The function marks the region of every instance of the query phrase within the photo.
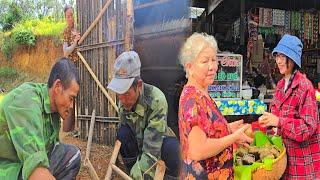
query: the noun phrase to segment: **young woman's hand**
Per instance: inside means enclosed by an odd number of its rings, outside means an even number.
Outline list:
[[[273,126],[277,127],[279,123],[279,117],[278,117],[275,115],[271,113],[265,112],[264,112],[262,116],[259,117],[259,123],[262,127],[266,127]]]

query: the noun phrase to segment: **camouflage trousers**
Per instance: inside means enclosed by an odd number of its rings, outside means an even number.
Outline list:
[[[50,163],[49,164],[49,168],[48,168],[52,175],[58,180],[71,180],[75,179],[79,171],[81,163],[81,159],[80,152],[79,148],[73,145],[65,144],[61,143],[57,143],[54,147],[54,148],[49,159]],[[19,179],[22,179],[21,173],[20,171]]]
[[[165,162],[166,166],[166,171],[164,180],[165,179],[167,180],[172,179],[178,179],[178,177],[180,170],[181,159],[180,156],[180,147],[179,142],[176,137],[165,137],[161,148],[161,159]],[[129,173],[131,169],[136,162],[137,158],[139,154],[138,144],[136,138],[135,139],[135,134],[127,124],[121,124],[121,125],[117,133],[117,139],[121,141],[121,144],[120,153],[122,157],[128,173]]]

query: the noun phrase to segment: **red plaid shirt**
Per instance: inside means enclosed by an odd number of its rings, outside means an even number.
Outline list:
[[[315,95],[315,91],[310,81],[299,72],[298,71],[293,79],[291,86],[289,86],[285,94],[284,92],[285,80],[283,79],[278,82],[273,100],[270,106],[271,112],[279,117],[278,134],[282,136],[285,145],[287,149],[288,161],[287,167],[283,177],[285,179],[313,179],[320,178],[320,131],[319,114]]]

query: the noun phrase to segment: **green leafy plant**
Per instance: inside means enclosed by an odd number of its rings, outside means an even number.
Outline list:
[[[3,31],[8,31],[14,28],[14,25],[21,20],[22,16],[22,12],[20,7],[14,2],[12,2],[9,6],[8,12],[3,16],[0,18],[0,22]]]
[[[0,77],[4,79],[11,78],[15,78],[18,74],[17,70],[13,68],[6,66],[5,67],[1,67],[0,70]]]
[[[17,31],[13,32],[12,36],[14,43],[16,43],[18,45],[25,45],[34,46],[36,41],[36,38],[34,34],[31,30],[19,30],[21,31]]]
[[[12,58],[12,53],[16,46],[16,42],[15,44],[13,40],[10,36],[7,36],[3,38],[2,41],[1,46],[1,50],[6,58],[7,60],[8,58],[8,60]]]
[[[63,29],[66,27],[66,23],[63,21],[55,21],[51,18],[49,17],[45,17],[41,19],[37,19],[27,20],[21,23],[17,24],[13,30],[14,31],[19,31],[27,29],[31,30],[36,36],[46,36],[59,37],[62,33]]]
[[[47,37],[53,37],[54,43],[58,45],[62,43],[61,39],[63,30],[66,26],[66,23],[63,21],[56,21],[49,17],[44,17],[41,19],[31,19],[22,21],[14,25],[13,29],[4,33],[0,39],[1,50],[6,58],[9,60],[12,58],[12,53],[18,45],[23,45],[34,46],[36,42],[36,37],[44,36]]]

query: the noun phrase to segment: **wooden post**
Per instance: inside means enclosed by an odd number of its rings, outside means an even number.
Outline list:
[[[133,5],[132,0],[127,0],[127,13],[126,22],[125,37],[124,41],[125,41],[124,47],[125,51],[128,51],[132,49],[133,29]]]
[[[166,168],[164,161],[160,160],[157,162],[157,165],[155,175],[154,180],[163,180]]]
[[[95,121],[95,110],[94,108],[92,114],[91,119],[89,133],[88,137],[88,141],[86,150],[86,154],[85,159],[89,159],[90,155],[91,147],[92,143],[92,139],[94,127]]]
[[[96,76],[84,58],[80,52],[77,52],[77,53],[80,58],[80,59],[87,69],[97,84],[99,88],[100,88],[103,93],[107,98],[111,104],[115,109],[118,113],[119,111],[119,110],[113,99],[112,99],[106,90],[97,78]]]
[[[80,45],[88,35],[94,27],[98,22],[105,12],[109,6],[112,1],[113,0],[108,0],[101,11],[100,11],[98,15],[89,27],[82,36],[80,40],[78,41],[78,45]]]
[[[113,46],[111,46],[107,48],[107,56],[108,74],[107,81],[108,83],[112,80],[114,64],[116,57],[116,48]],[[116,34],[116,16],[115,15],[111,17],[110,17],[107,23],[108,23],[108,32],[109,36],[107,37],[107,41],[111,42],[117,39]],[[116,113],[113,107],[108,104],[108,115],[111,116],[111,117],[116,115]],[[116,94],[110,90],[108,90],[109,94],[110,95],[112,99],[116,100]]]
[[[110,159],[109,164],[105,178],[105,180],[109,180],[111,179],[112,169],[112,165],[115,164],[121,145],[121,143],[118,139],[115,143],[114,149]]]
[[[125,173],[119,168],[115,165],[113,164],[111,164],[112,170],[116,171],[116,173],[117,173],[123,178],[126,180],[134,180],[132,178]]]
[[[97,174],[92,164],[89,159],[85,159],[85,163],[87,168],[88,168],[89,172],[90,175],[93,180],[99,180],[100,179]]]
[[[89,133],[88,137],[88,141],[87,145],[85,158],[84,161],[84,166],[88,168],[89,172],[90,175],[93,180],[99,180],[99,178],[89,158],[90,156],[91,147],[92,143],[92,139],[94,127],[95,121],[95,109],[93,109],[91,119]]]

